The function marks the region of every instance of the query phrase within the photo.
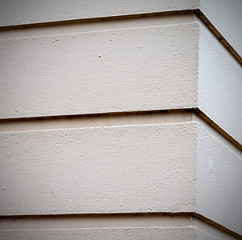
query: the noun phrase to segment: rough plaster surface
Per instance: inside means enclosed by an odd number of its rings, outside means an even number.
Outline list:
[[[195,107],[197,103],[197,79],[198,27],[197,23],[117,30],[67,34],[50,36],[43,36],[0,40],[0,46],[1,78],[0,83],[1,93],[0,118],[45,116],[75,114],[151,110],[188,108]]]
[[[158,212],[196,212],[236,232],[241,233],[240,219],[242,215],[241,196],[241,156],[234,146],[230,144],[212,129],[199,121],[197,133],[197,122],[185,123],[159,124],[110,127],[91,127],[76,129],[44,130],[11,132],[1,132],[0,137],[0,157],[1,161],[0,166],[1,171],[0,178],[0,215],[91,213]]]
[[[177,125],[122,127],[103,127],[97,128],[1,133],[0,208],[1,214],[27,214],[105,212],[164,211],[172,212],[196,211],[194,193],[195,165],[197,153],[197,178],[196,201],[197,211],[202,215],[234,231],[241,233],[241,176],[241,157],[222,141],[201,127],[197,133],[194,124]],[[198,24],[181,24],[176,25],[126,29],[63,34],[48,36],[32,36],[1,40],[1,102],[0,106],[1,118],[41,116],[103,112],[128,111],[198,107],[210,118],[235,139],[241,142],[241,99],[239,95],[241,88],[241,69],[238,64],[201,24],[198,59]],[[9,239],[24,236],[24,231],[9,231]],[[207,233],[199,232],[198,239],[206,239]],[[198,133],[198,152],[194,150]],[[199,79],[197,88],[197,71],[199,59]],[[35,234],[43,238],[43,231]],[[26,236],[31,238],[31,230]],[[223,21],[224,29],[224,34],[227,30]],[[197,106],[197,89],[199,101]]]
[[[46,0],[42,1],[34,0],[35,1],[23,0],[20,2],[17,0],[0,1],[0,26],[6,26],[26,24],[61,21],[70,20],[91,18],[95,18],[127,15],[148,13],[174,11],[200,9],[209,20],[241,56],[242,54],[242,50],[240,42],[242,35],[240,24],[242,20],[241,12],[242,10],[242,0],[161,0],[163,1],[155,0],[146,1],[144,0],[114,0],[92,1],[84,0],[80,1],[76,0]]]
[[[191,212],[195,210],[195,173],[196,123],[183,123],[181,124],[166,124],[114,127],[100,127],[77,129],[51,130],[18,132],[6,132],[0,134],[0,143],[1,149],[0,153],[1,165],[0,184],[0,215],[37,214],[99,213],[148,212]]]
[[[64,240],[68,239],[75,240],[83,239],[88,240],[126,240],[161,240],[177,240],[175,239],[184,240],[191,240],[195,239],[194,228],[192,227],[173,227],[169,227],[165,228],[124,228],[84,229],[70,229],[34,230],[10,230],[0,231],[0,236],[1,240],[16,240],[14,239],[23,240],[33,240],[31,239],[40,240],[45,239],[60,240]]]
[[[194,18],[176,18],[175,22],[169,25],[157,26],[158,22],[151,19],[150,25],[153,21],[155,26],[142,27],[142,22],[127,22],[122,25],[125,29],[112,29],[111,25],[103,24],[103,30],[95,30],[90,27],[89,32],[77,32],[60,34],[62,30],[56,31],[52,30],[45,32],[52,35],[39,35],[35,37],[30,31],[26,37],[22,36],[0,40],[1,60],[2,65],[1,69],[2,77],[0,81],[1,91],[0,118],[11,118],[79,114],[113,112],[190,108],[197,107],[237,141],[242,142],[240,125],[242,113],[241,109],[242,101],[240,95],[242,88],[242,76],[241,67],[203,24],[199,23],[200,32],[196,23],[181,23],[185,21],[194,21]],[[172,23],[169,17],[159,21],[163,24]],[[87,31],[84,25],[80,29]],[[98,29],[102,29],[101,24]],[[105,30],[106,26],[110,30]]]
[[[75,0],[45,0],[41,1],[35,0],[30,1],[28,0],[23,0],[20,2],[17,0],[0,1],[0,26],[26,24],[58,21],[80,19],[105,17],[137,14],[183,10],[196,9],[199,4],[199,0],[152,0],[148,1],[144,0],[109,0],[97,1],[81,0],[83,1]]]
[[[1,240],[13,240],[17,239],[22,240],[36,239],[34,240],[43,239],[56,239],[60,240],[69,239],[74,240],[78,239],[93,240],[101,240],[105,239],[110,240],[135,240],[139,239],[144,240],[178,240],[176,239],[183,240],[234,240],[238,238],[229,237],[225,233],[219,238],[216,237],[195,227],[189,226],[185,227],[151,227],[129,228],[93,228],[59,229],[16,229],[0,230],[0,236]]]
[[[242,155],[238,150],[236,151],[224,142],[219,134],[210,132],[201,123],[198,128],[198,139],[197,162],[196,185],[196,198],[197,212],[206,217],[242,235],[242,226],[241,222],[242,216],[242,191],[241,193],[242,181]]]
[[[46,25],[39,27],[19,28],[0,31],[0,39],[19,38],[23,38],[31,36],[35,37],[39,36],[50,35],[54,35],[70,33],[98,31],[105,30],[109,30],[122,29],[142,27],[156,26],[176,24],[190,23],[195,21],[197,19],[194,14],[180,14],[176,15],[165,15],[149,17],[137,18],[133,18],[117,19],[110,21],[93,21],[81,22],[73,24]]]
[[[238,63],[219,42],[207,29],[203,24],[200,24],[199,45],[199,68],[198,75],[199,73],[198,90],[198,108],[202,111],[225,131],[242,144],[242,133],[241,129],[242,115],[242,100],[241,96],[242,90],[242,74],[241,67]]]

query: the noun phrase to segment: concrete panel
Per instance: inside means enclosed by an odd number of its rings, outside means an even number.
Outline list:
[[[196,123],[182,123],[180,124],[166,124],[131,126],[113,127],[95,127],[76,129],[48,130],[19,132],[1,132],[0,137],[0,143],[1,149],[0,153],[1,165],[0,184],[0,214],[5,215],[91,213],[158,212],[191,212],[195,210],[195,173]]]
[[[31,37],[0,40],[0,47],[1,75],[0,86],[1,90],[0,101],[0,118],[11,118],[94,113],[169,109],[190,108],[197,106],[197,95],[198,25],[195,23],[185,24],[116,30],[66,34],[60,35]]]
[[[242,44],[241,46],[242,32],[241,26],[242,18],[242,1],[240,0],[200,0],[200,9],[203,13],[216,28],[223,36],[232,46],[239,55],[242,56]]]
[[[91,229],[70,229],[36,230],[10,230],[0,231],[0,236],[1,240],[16,240],[14,239],[23,240],[40,240],[45,239],[60,240],[64,240],[68,239],[75,240],[83,239],[88,240],[125,240],[161,240],[194,240],[194,227],[185,227],[181,228],[171,227],[166,228],[123,228]]]
[[[138,14],[158,12],[162,12],[179,10],[196,9],[199,4],[199,0],[165,0],[161,1],[157,0],[152,0],[148,1],[144,0],[104,0],[100,1],[96,0],[95,1],[83,0],[82,1],[76,0],[45,0],[41,1],[35,0],[34,1],[24,0],[20,2],[17,0],[0,1],[0,26],[4,26],[26,24],[70,20],[106,17],[114,16]]]
[[[242,214],[242,194],[241,190],[242,186],[242,174],[241,176],[242,168],[241,153],[234,147],[225,141],[223,139],[218,133],[209,130],[203,125],[198,126],[198,136],[197,175],[196,195],[197,211],[200,214],[227,228],[240,234],[242,234],[242,226],[241,222]]]
[[[242,118],[242,100],[241,96],[242,90],[242,74],[241,67],[239,64],[228,52],[213,35],[203,24],[200,24],[199,47],[199,62],[198,105],[199,109],[203,112],[226,132],[239,142],[242,143],[242,130],[241,126]]]

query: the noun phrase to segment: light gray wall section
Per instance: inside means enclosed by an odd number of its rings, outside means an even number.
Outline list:
[[[195,228],[195,239],[198,240],[223,240],[218,238],[217,238],[214,236],[213,236],[208,233],[201,230],[197,228]],[[227,238],[222,239],[224,240]]]
[[[234,147],[228,142],[223,139],[223,137],[213,130],[210,132],[206,126],[200,123],[198,127],[198,136],[197,167],[196,194],[197,212],[202,215],[227,228],[240,234],[242,234],[242,227],[241,223],[242,211],[242,193],[241,189],[242,177],[241,173],[242,171],[242,156],[239,150]]]
[[[241,25],[242,21],[242,0],[200,0],[200,9],[209,20],[229,43],[241,57],[242,55],[242,46],[241,42],[242,36],[242,29]]]
[[[198,75],[199,73],[198,86],[198,107],[203,112],[226,132],[239,142],[242,143],[242,130],[241,126],[242,118],[242,99],[241,95],[242,91],[242,74],[241,67],[239,64],[220,43],[208,29],[202,24],[200,24],[199,47],[199,68]]]

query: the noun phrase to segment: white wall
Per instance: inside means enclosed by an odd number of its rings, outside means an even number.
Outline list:
[[[199,60],[198,101],[198,105],[199,109],[231,136],[240,143],[242,143],[242,132],[241,128],[242,116],[242,100],[241,96],[242,88],[242,73],[240,64],[235,60],[206,27],[202,24],[200,24],[199,45]]]
[[[199,0],[161,0],[163,1],[153,0],[148,1],[144,0],[101,0],[91,0],[93,1],[85,0],[45,0],[41,1],[35,0],[29,1],[31,0],[9,0],[0,2],[0,26],[16,25],[25,24],[59,21],[81,19],[95,18],[116,16],[137,14],[183,10],[196,9],[199,4]]]
[[[196,125],[192,123],[185,123],[177,124],[161,124],[113,127],[95,127],[75,129],[5,132],[0,134],[1,153],[0,180],[1,184],[0,195],[0,215],[19,215],[97,213],[153,212],[193,212],[195,208],[195,177]]]
[[[215,229],[210,220],[241,235],[241,169],[241,154],[236,147],[197,117],[191,118],[194,108],[198,108],[236,141],[241,142],[241,67],[206,27],[191,14],[134,19],[47,26],[4,30],[0,31],[1,90],[0,101],[0,215],[6,215],[0,221],[12,221],[16,215],[70,214],[149,213],[153,212],[191,215],[197,213],[206,218],[210,227]],[[0,22],[1,26],[137,14],[195,9],[199,7],[199,0],[171,1],[111,1],[71,1],[21,1],[10,0],[0,2]],[[211,239],[234,239],[223,234],[218,235],[189,221],[189,224],[154,227],[153,225],[136,227],[84,228],[60,229],[37,229],[3,227],[0,232],[1,239],[79,238],[124,239],[159,239]],[[238,15],[240,4],[236,0],[228,7],[217,1],[201,0],[200,8],[214,25],[239,52],[239,44]],[[188,113],[174,112],[155,113],[167,116],[154,118],[144,112],[141,118],[133,113],[128,115],[104,115],[100,118],[94,115],[83,118],[51,120],[52,116],[119,112],[165,110],[183,110],[190,109]],[[37,121],[31,117],[51,117],[47,120]],[[29,120],[21,121],[8,119],[25,117]]]
[[[198,146],[197,159],[196,188],[196,192],[197,212],[202,215],[242,235],[241,215],[242,217],[242,196],[241,187],[242,177],[241,173],[242,169],[241,152],[227,141],[225,141],[218,133],[201,123],[200,122],[198,129]]]
[[[0,231],[0,236],[2,240],[12,240],[16,239],[21,240],[28,240],[32,239],[39,240],[45,239],[60,240],[68,239],[75,240],[83,239],[88,240],[104,240],[102,239],[111,240],[115,239],[120,240],[126,240],[124,239],[135,240],[139,239],[142,240],[151,240],[149,239],[158,240],[162,239],[165,240],[173,240],[177,239],[182,240],[194,240],[194,228],[190,227],[172,228],[126,228],[88,229],[53,229],[49,230],[45,229],[41,230],[10,230]]]
[[[221,34],[229,43],[241,57],[242,55],[242,44],[241,46],[242,32],[241,27],[242,17],[241,13],[242,9],[242,1],[240,0],[200,0],[200,9],[209,20]]]
[[[0,118],[9,118],[45,116],[115,112],[151,110],[188,108],[196,107],[197,102],[196,90],[197,86],[198,27],[195,22],[188,24],[160,26],[79,33],[75,33],[45,36],[13,38],[0,40],[0,50],[1,72],[2,76],[0,82],[1,93],[0,100]]]

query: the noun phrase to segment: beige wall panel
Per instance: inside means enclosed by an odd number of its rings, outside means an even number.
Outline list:
[[[148,1],[144,0],[101,0],[91,0],[93,1],[85,0],[41,0],[43,1],[34,0],[30,1],[26,0],[19,1],[17,0],[0,1],[0,26],[4,26],[26,24],[59,21],[80,19],[105,17],[125,15],[139,14],[157,12],[164,12],[169,11],[193,9],[197,8],[199,4],[199,0],[152,0]]]
[[[195,107],[197,102],[196,90],[197,84],[198,27],[195,23],[187,24],[116,30],[69,34],[50,36],[42,36],[0,40],[1,77],[0,84],[1,91],[0,102],[0,118],[8,118],[29,117],[55,115],[96,113],[162,109],[171,109]]]
[[[0,214],[5,215],[91,213],[158,212],[191,212],[195,210],[195,171],[196,123],[183,123],[181,124],[171,124],[112,127],[98,127],[78,129],[50,130],[18,132],[5,132],[0,134],[0,143],[1,149],[0,153],[1,165],[0,184]]]
[[[198,129],[198,145],[197,168],[196,200],[197,204],[197,212],[206,217],[222,225],[227,228],[240,234],[242,234],[242,227],[241,223],[242,211],[242,174],[241,176],[242,168],[241,153],[232,145],[226,143],[218,133],[211,131],[203,125],[200,125]]]
[[[194,240],[194,227],[167,227],[165,228],[118,228],[82,229],[55,229],[49,230],[45,229],[41,230],[36,229],[34,230],[30,230],[26,229],[22,230],[5,230],[0,231],[0,236],[1,240],[16,240],[14,239],[23,240],[40,240],[44,239],[59,240],[64,240],[68,239],[75,240],[83,239],[88,240],[135,240],[139,239],[140,240],[177,240],[175,239],[184,240]]]
[[[236,140],[242,144],[242,130],[241,126],[242,118],[242,100],[241,96],[242,90],[242,74],[241,67],[238,63],[204,25],[200,23],[199,52],[199,77],[198,90],[199,88],[198,97],[198,107],[211,119]]]

